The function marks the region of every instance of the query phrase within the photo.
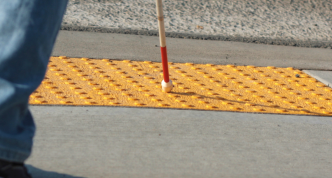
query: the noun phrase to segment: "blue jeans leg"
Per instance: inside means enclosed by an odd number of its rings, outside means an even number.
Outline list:
[[[15,162],[23,162],[28,158],[31,153],[35,128],[34,122],[28,107],[28,102],[29,96],[40,84],[45,74],[49,58],[51,54],[67,3],[67,0],[0,0],[0,159]]]

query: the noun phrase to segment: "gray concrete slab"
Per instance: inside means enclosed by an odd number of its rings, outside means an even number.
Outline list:
[[[35,139],[35,145],[32,156],[27,163],[34,166],[34,176],[38,178],[43,174],[56,176],[65,175],[70,178],[79,176],[92,178],[119,177],[173,177],[189,178],[198,177],[273,177],[330,177],[332,173],[332,118],[328,117],[240,113],[182,110],[109,107],[91,107],[31,106],[32,113],[35,117],[38,129]]]
[[[307,48],[280,46],[246,43],[235,42],[215,41],[167,38],[167,44],[169,61],[176,62],[210,63],[219,64],[253,65],[260,66],[295,67],[301,69],[317,69],[332,70],[332,62],[331,58],[332,54],[332,49]],[[158,37],[149,36],[131,35],[108,33],[78,32],[68,31],[60,31],[54,51],[53,55],[58,56],[63,55],[71,57],[109,58],[116,59],[145,60],[156,61],[160,61],[160,51],[158,47],[159,43]]]
[[[328,85],[328,86],[332,87],[332,71],[325,71],[309,70],[304,70],[304,72],[310,75],[326,85]]]

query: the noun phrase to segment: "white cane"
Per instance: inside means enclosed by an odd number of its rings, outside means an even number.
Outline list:
[[[162,0],[156,0],[156,6],[158,19],[159,33],[160,45],[162,62],[163,70],[163,75],[164,79],[161,83],[162,87],[162,91],[167,92],[167,93],[172,91],[173,86],[172,82],[169,78],[168,63],[167,55],[166,42],[165,34],[164,19],[163,13]]]

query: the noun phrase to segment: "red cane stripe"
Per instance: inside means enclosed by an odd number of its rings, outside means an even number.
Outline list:
[[[166,46],[164,47],[160,47],[161,49],[161,54],[162,60],[163,72],[164,80],[167,84],[169,81],[169,75],[168,66],[167,53]]]

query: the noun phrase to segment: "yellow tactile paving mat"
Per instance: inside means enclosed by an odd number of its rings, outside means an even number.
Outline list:
[[[319,82],[315,79],[300,71],[292,68],[287,68],[244,66],[203,64],[181,63],[169,63],[171,80],[175,83],[171,94],[161,92],[162,71],[161,63],[123,60],[123,61],[104,59],[70,58],[62,57],[51,57],[48,71],[42,85],[30,96],[30,104],[69,105],[97,105],[150,107],[229,111],[292,114],[317,115],[332,115],[332,104],[331,97],[332,89]]]

